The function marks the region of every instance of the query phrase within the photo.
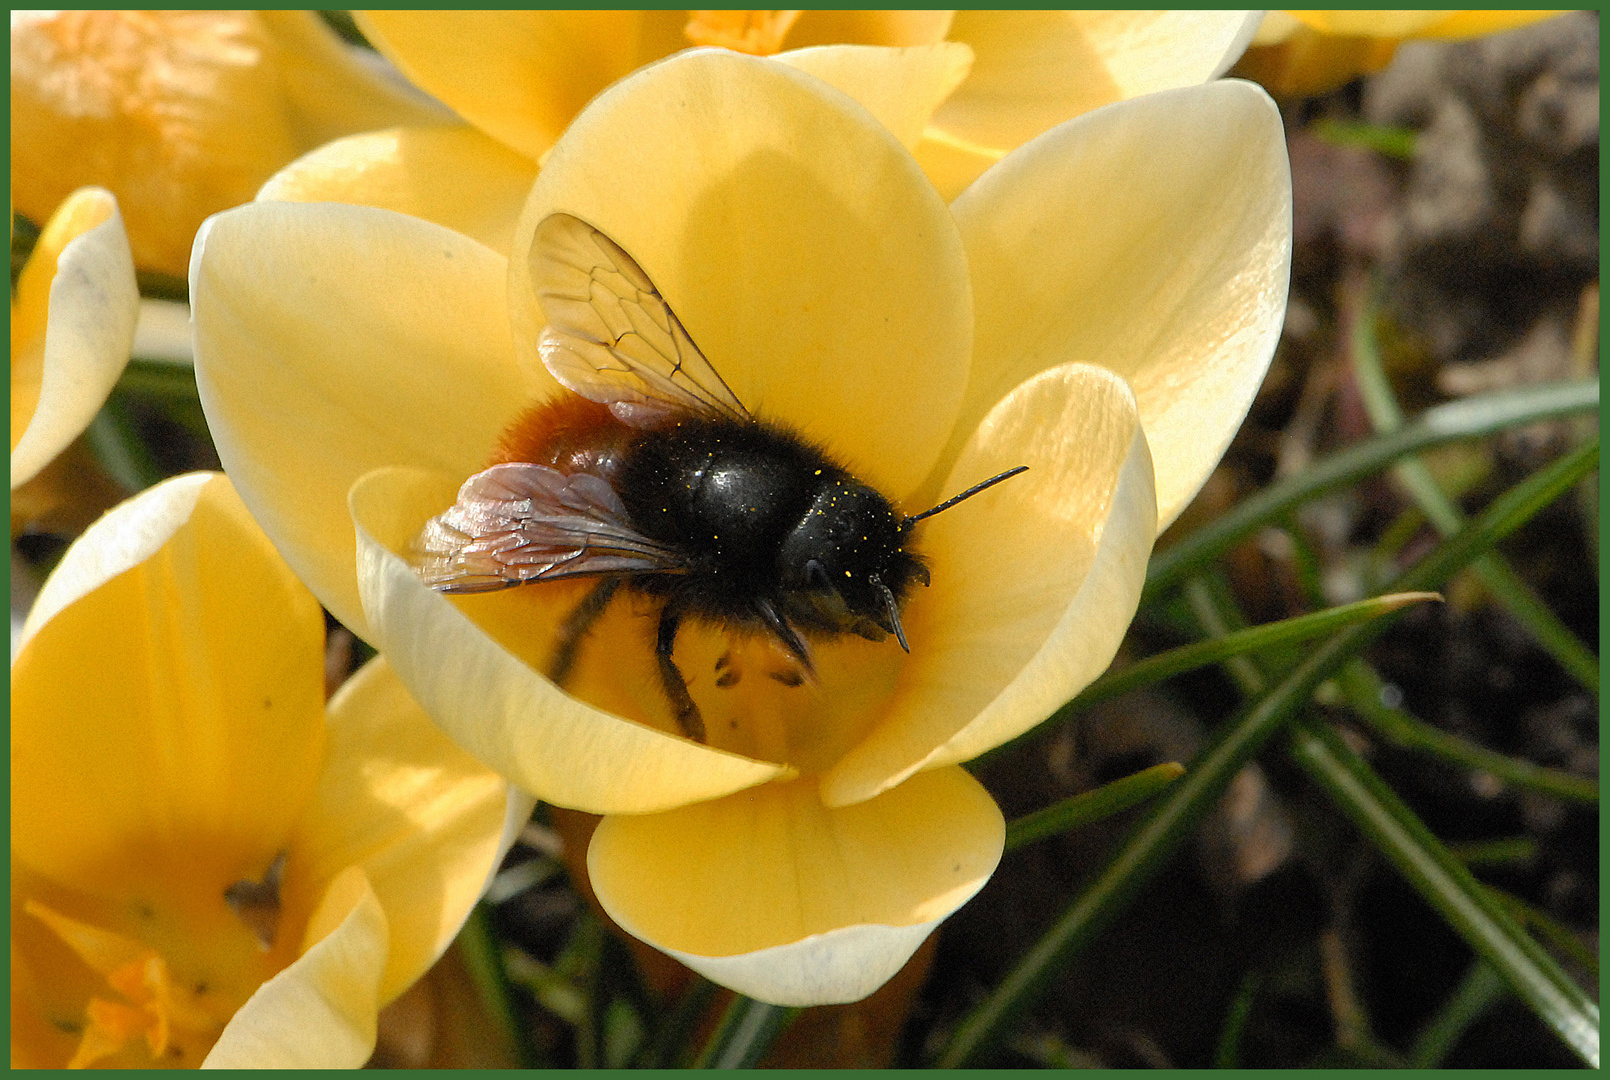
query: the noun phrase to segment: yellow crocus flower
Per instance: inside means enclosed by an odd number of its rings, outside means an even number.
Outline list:
[[[220,453],[248,505],[293,566],[340,619],[382,648],[402,679],[454,740],[520,786],[553,803],[604,815],[587,854],[597,898],[619,925],[719,982],[768,1001],[803,1004],[853,1000],[875,990],[990,874],[1002,849],[1001,813],[958,764],[1036,724],[1107,667],[1134,611],[1153,539],[1202,485],[1247,410],[1280,334],[1290,257],[1290,184],[1280,117],[1261,89],[1233,80],[1146,95],[1085,113],[1008,154],[948,206],[892,131],[829,84],[791,66],[720,50],[696,50],[644,68],[597,96],[547,155],[506,257],[464,235],[413,217],[362,206],[264,201],[214,217],[200,234],[192,276],[199,388]],[[562,690],[543,675],[558,627],[587,587],[554,583],[451,599],[425,587],[410,564],[412,543],[529,404],[564,393],[536,355],[544,315],[531,286],[536,225],[557,210],[589,221],[639,261],[739,399],[764,416],[809,435],[911,513],[1015,464],[1030,470],[919,527],[933,587],[915,589],[903,615],[912,652],[851,637],[816,643],[817,685],[793,689],[758,675],[728,691],[712,675],[728,642],[710,627],[684,630],[674,656],[707,720],[708,744],[683,739],[657,684],[650,615],[623,598],[597,623]],[[750,669],[764,673],[765,644],[734,644]]]
[[[373,1049],[376,1011],[421,974],[451,941],[531,803],[440,735],[381,660],[371,662],[324,704],[323,613],[274,552],[222,475],[198,473],[172,479],[119,506],[78,538],[44,586],[23,630],[11,677],[11,1041],[13,1066],[357,1066]]]
[[[1461,40],[1510,30],[1558,15],[1561,11],[1411,10],[1353,10],[1345,11],[1271,11],[1266,14],[1251,45],[1234,70],[1237,75],[1256,80],[1280,97],[1322,93],[1343,85],[1354,78],[1380,70],[1390,62],[1400,44],[1407,40]]]
[[[368,66],[308,11],[41,11],[11,13],[11,177],[15,209],[39,222],[72,190],[88,183],[106,187],[120,200],[137,266],[182,277],[196,228],[212,212],[250,200],[264,180],[294,157],[338,136],[400,124],[423,124],[446,118],[438,109]]]
[[[629,72],[693,45],[719,46],[769,56],[823,79],[859,100],[911,149],[943,195],[951,199],[1005,153],[1058,123],[1105,104],[1159,90],[1194,85],[1219,76],[1241,54],[1257,25],[1258,13],[1241,11],[884,11],[724,12],[678,11],[374,11],[357,13],[358,24],[373,43],[417,84],[453,108],[468,124],[451,130],[406,128],[345,139],[306,157],[270,182],[268,197],[304,201],[335,200],[378,206],[436,220],[507,253],[514,224],[540,161],[587,101]]]

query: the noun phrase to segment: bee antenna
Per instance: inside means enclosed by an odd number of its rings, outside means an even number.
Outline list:
[[[899,644],[906,653],[911,652],[900,621],[898,605],[892,590],[884,584],[878,575],[872,574],[869,579],[871,584],[882,593],[893,631]]]
[[[967,499],[972,497],[997,484],[1026,471],[1029,466],[1023,465],[1008,470],[975,485],[934,507],[917,514],[906,517],[902,523],[902,529],[909,528],[918,521],[946,510]]]

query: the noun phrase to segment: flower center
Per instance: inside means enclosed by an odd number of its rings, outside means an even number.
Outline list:
[[[140,901],[112,908],[96,903],[70,905],[97,909],[92,921],[73,917],[37,899],[24,900],[23,911],[42,924],[98,977],[80,1014],[51,1008],[49,1019],[58,1029],[77,1033],[80,1040],[66,1067],[79,1068],[101,1065],[199,1067],[230,1019],[261,984],[291,958],[285,951],[272,949],[278,910],[278,873],[284,865],[278,858],[263,882],[238,882],[200,913],[180,905]],[[274,891],[271,903],[264,890]]]
[[[872,643],[853,634],[809,638],[815,670],[813,679],[802,678],[799,667],[772,636],[758,630],[731,630],[688,618],[678,632],[672,658],[702,716],[707,745],[762,760],[786,763],[806,773],[823,772],[863,738],[890,698],[906,656],[893,639]],[[597,708],[680,735],[655,656],[655,632],[663,602],[622,588],[579,643],[562,684],[565,691]],[[452,601],[486,633],[539,672],[551,672],[556,629],[594,587],[590,581],[554,581],[497,592],[453,596]]]
[[[797,10],[773,11],[714,10],[710,11],[691,11],[683,33],[693,45],[722,47],[756,56],[770,56],[780,51],[783,40],[801,12]]]

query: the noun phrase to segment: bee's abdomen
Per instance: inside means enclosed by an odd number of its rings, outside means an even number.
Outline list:
[[[565,393],[528,409],[505,430],[490,464],[509,462],[527,462],[550,466],[567,475],[590,473],[614,484],[627,449],[641,433],[615,418],[605,406],[571,393]]]

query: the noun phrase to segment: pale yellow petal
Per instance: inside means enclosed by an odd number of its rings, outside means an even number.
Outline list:
[[[973,182],[1004,155],[1004,151],[968,142],[930,124],[912,153],[943,199],[948,202],[953,200]]]
[[[379,64],[366,62],[375,58],[373,52],[346,44],[316,12],[304,10],[260,10],[256,13],[278,44],[278,67],[289,108],[293,132],[300,148],[309,149],[345,135],[397,126],[453,122],[451,113],[395,76],[387,74]]]
[[[1256,81],[1279,98],[1305,96],[1335,89],[1360,75],[1378,71],[1391,62],[1401,41],[1394,37],[1345,36],[1325,34],[1293,19],[1289,33],[1271,45],[1253,45],[1232,70],[1236,76]]]
[[[1265,12],[1251,43],[1253,47],[1262,47],[1276,45],[1288,39],[1305,25],[1299,19],[1287,12],[1278,10],[1270,10]]]
[[[255,203],[213,218],[198,238],[191,280],[198,389],[220,457],[245,501],[293,568],[337,618],[362,636],[366,634],[354,573],[355,547],[345,498],[355,479],[375,467],[400,464],[439,468],[462,478],[484,467],[502,428],[527,404],[527,392],[512,355],[505,297],[506,262],[498,254],[458,234],[418,219],[365,207],[330,204]]]
[[[605,817],[588,850],[588,871],[600,904],[621,927],[717,982],[766,1002],[804,1006],[860,1000],[892,977],[939,922],[972,897],[994,871],[1004,843],[1004,821],[988,793],[959,767],[926,772],[868,802],[833,810],[823,807],[810,780],[775,784],[662,814]]]
[[[535,162],[548,150],[578,111],[603,88],[650,60],[688,46],[680,31],[687,16],[680,12],[602,11],[367,11],[357,14],[359,26],[372,43],[418,85],[440,99],[469,122]]]
[[[935,115],[936,127],[970,142],[1006,151],[1066,120],[1103,105],[1152,92],[1198,84],[1221,75],[1244,50],[1256,30],[1261,13],[1237,11],[962,11],[957,13],[948,37],[972,46],[976,58],[971,76]]]
[[[723,795],[790,774],[786,767],[716,750],[595,708],[569,696],[481,629],[447,598],[425,586],[404,558],[427,519],[452,504],[459,480],[449,476],[386,469],[364,478],[352,490],[352,516],[358,527],[359,581],[369,626],[401,680],[453,741],[524,789],[551,803],[596,813],[644,813]],[[541,623],[556,624],[569,608],[531,606],[529,624],[520,628],[531,638],[543,638]],[[502,595],[524,602],[552,585],[529,585]],[[645,644],[642,658],[652,661],[651,649]]]
[[[1239,426],[1266,371],[1281,329],[1288,285],[1291,243],[1290,178],[1281,119],[1269,96],[1249,82],[1223,80],[1203,86],[1146,95],[1081,117],[1009,155],[958,199],[953,209],[968,246],[978,323],[974,367],[953,449],[1005,392],[1037,371],[1071,360],[1100,364],[1125,377],[1135,392],[1156,468],[1159,528],[1169,525],[1203,484]]]
[[[517,220],[536,174],[535,163],[475,129],[464,125],[449,127],[404,127],[355,135],[329,143],[296,160],[271,178],[258,193],[258,200],[305,202],[336,201],[377,207],[415,216],[458,231],[507,257]]]
[[[614,239],[643,267],[738,398],[756,414],[787,422],[842,457],[855,473],[896,498],[907,493],[927,473],[952,424],[969,355],[971,314],[963,252],[945,206],[892,134],[816,80],[783,64],[719,50],[695,50],[652,66],[609,88],[581,115],[545,163],[523,217],[510,267],[517,347],[532,348],[540,318],[522,256],[540,220],[560,209],[576,215]]]
[[[12,848],[19,858],[56,881],[94,892],[136,864],[209,870],[223,881],[254,878],[279,849],[312,790],[323,748],[323,619],[317,604],[283,565],[222,475],[191,474],[151,488],[86,531],[68,553],[41,595],[12,671]]]
[[[140,303],[127,236],[114,199],[104,189],[84,188],[71,195],[48,224],[19,284],[13,332],[11,488],[32,478],[83,431],[103,405],[127,363]]]
[[[856,44],[890,46],[928,45],[943,41],[951,25],[953,12],[946,10],[899,10],[853,11],[808,10],[802,12],[789,31],[784,43],[790,49],[832,44]]]
[[[1324,11],[1290,10],[1289,13],[1313,29],[1332,35],[1398,38],[1412,37],[1447,18],[1452,12],[1444,10],[1330,10]]]
[[[968,759],[1031,728],[1100,674],[1111,661],[1136,610],[1155,531],[1156,508],[1151,461],[1133,397],[1121,379],[1100,368],[1072,363],[1043,373],[1015,390],[985,419],[959,459],[944,490],[950,493],[1018,464],[1029,470],[924,524],[919,540],[931,563],[932,586],[913,595],[905,615],[911,650],[885,719],[822,778],[822,798],[835,807],[874,796],[919,769]]]
[[[1444,17],[1416,32],[1413,36],[1421,38],[1455,40],[1483,36],[1529,25],[1566,13],[1562,10],[1463,10],[1441,13]]]
[[[817,77],[849,95],[870,112],[908,148],[916,147],[934,110],[962,83],[971,67],[971,51],[964,45],[945,41],[937,44],[896,49],[849,45],[822,46],[780,53],[775,59]]]
[[[362,870],[351,866],[331,883],[314,919],[315,939],[297,960],[262,985],[234,1016],[203,1063],[203,1068],[358,1068],[368,1059],[374,1048],[382,973],[387,963],[389,931],[386,914]]]
[[[381,658],[376,658],[346,682],[328,704],[328,750],[319,785],[292,843],[301,867],[316,879],[331,879],[346,865],[361,865],[386,913],[391,945],[379,997],[388,1002],[426,971],[457,933],[499,862],[509,784],[452,743],[430,720]]]

